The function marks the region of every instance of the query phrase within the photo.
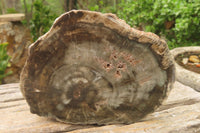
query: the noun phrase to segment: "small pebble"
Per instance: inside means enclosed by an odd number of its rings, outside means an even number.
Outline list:
[[[183,58],[182,61],[183,64],[187,64],[189,59],[187,58]]]
[[[198,57],[199,56],[193,55],[192,54],[189,58],[189,61],[195,63],[199,63],[200,61]]]

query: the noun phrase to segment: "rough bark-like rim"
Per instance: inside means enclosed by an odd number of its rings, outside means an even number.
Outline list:
[[[190,71],[184,68],[174,61],[174,62],[176,69],[176,80],[182,83],[183,84],[191,87],[198,91],[200,91],[200,74]],[[182,54],[186,52],[200,52],[200,47],[196,46],[192,46],[188,47],[182,47],[176,48],[172,50],[171,49],[172,56],[173,54],[173,58],[175,61],[176,56],[180,54]]]

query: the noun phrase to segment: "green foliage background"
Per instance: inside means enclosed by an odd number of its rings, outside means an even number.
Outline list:
[[[157,34],[157,35],[161,36],[167,40],[170,49],[177,47],[186,46],[200,46],[200,0],[122,0],[116,5],[105,6],[108,8],[102,8],[104,4],[104,0],[102,0],[97,4],[89,7],[90,10],[94,10],[104,12],[112,12],[116,14],[120,18],[126,21],[130,25],[134,27],[139,27],[144,30],[148,32],[152,32]]]
[[[57,17],[59,16],[52,12],[51,13],[50,6],[45,6],[45,5],[44,1],[38,0],[37,0],[33,3],[34,5],[34,10],[32,18],[30,22],[31,25],[30,26],[31,32],[33,36],[33,39],[34,41],[38,39],[38,37],[39,37],[45,33],[49,30],[53,22],[56,18]]]
[[[4,43],[0,44],[0,85],[2,83],[2,79],[7,76],[11,74],[13,72],[6,72],[8,73],[5,72],[6,68],[10,65],[9,62],[10,57],[7,55],[7,47],[8,43]]]
[[[114,13],[120,18],[126,21],[130,25],[136,28],[141,29],[148,32],[152,32],[160,36],[166,40],[170,49],[177,47],[184,46],[200,46],[200,0],[80,0],[77,4],[78,9],[83,9],[102,12],[103,13]],[[33,15],[31,22],[31,29],[34,40],[49,30],[55,18],[59,16],[61,13],[65,13],[61,6],[62,6],[61,2],[57,2],[54,0],[35,0],[34,4],[34,8]]]

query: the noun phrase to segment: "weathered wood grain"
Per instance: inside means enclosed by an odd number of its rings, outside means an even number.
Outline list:
[[[65,124],[54,120],[38,116],[30,113],[29,108],[26,102],[23,98],[19,88],[19,84],[8,84],[0,86],[0,132],[3,133],[37,133],[47,133],[63,132],[82,133],[86,133],[90,132],[101,133],[110,132],[119,133],[123,132],[128,133],[145,133],[143,132],[152,133],[181,133],[196,133],[200,132],[200,93],[195,91],[191,88],[179,83],[180,82],[175,82],[174,87],[166,100],[154,113],[150,114],[140,121],[130,125],[120,125],[98,126],[86,126]]]

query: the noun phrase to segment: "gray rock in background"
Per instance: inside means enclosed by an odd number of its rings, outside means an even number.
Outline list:
[[[12,71],[12,74],[8,76],[3,79],[3,83],[14,83],[19,82],[19,78],[22,67],[23,68],[27,55],[28,51],[27,50],[28,46],[32,43],[32,39],[31,37],[30,30],[23,25],[20,21],[23,20],[24,16],[25,15],[21,14],[16,15],[13,14],[9,15],[1,15],[0,18],[0,43],[8,42],[7,53],[11,58],[10,60],[11,66],[12,67],[7,68],[6,72],[11,71]]]

